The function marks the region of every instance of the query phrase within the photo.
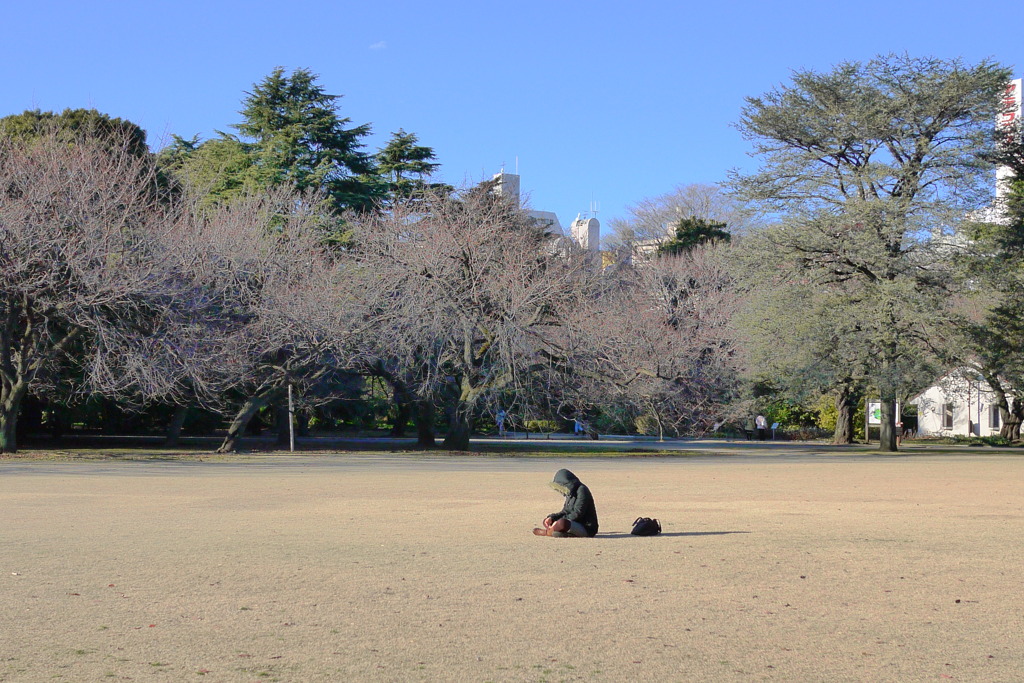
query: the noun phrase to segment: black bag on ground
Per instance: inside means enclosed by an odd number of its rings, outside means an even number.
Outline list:
[[[639,536],[652,536],[661,533],[661,526],[659,520],[650,518],[639,517],[634,522],[631,534]]]

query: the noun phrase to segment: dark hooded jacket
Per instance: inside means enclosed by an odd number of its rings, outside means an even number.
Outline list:
[[[585,485],[570,471],[566,469],[560,469],[555,475],[550,486],[565,496],[565,501],[562,511],[548,515],[554,521],[564,518],[568,520],[577,522],[584,526],[589,536],[594,537],[598,532],[598,520],[594,500],[589,488]]]

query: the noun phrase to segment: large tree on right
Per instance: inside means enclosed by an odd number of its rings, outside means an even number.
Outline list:
[[[756,173],[733,173],[731,185],[738,196],[772,215],[778,224],[754,241],[777,266],[777,275],[824,293],[841,291],[851,339],[869,359],[869,380],[882,399],[881,450],[896,451],[895,402],[910,380],[907,375],[942,343],[943,333],[954,323],[949,304],[948,238],[971,211],[985,204],[991,195],[990,167],[981,159],[992,143],[991,133],[1009,70],[989,60],[971,66],[961,61],[886,54],[867,62],[844,62],[828,72],[795,71],[791,82],[746,101],[738,126],[762,162]]]

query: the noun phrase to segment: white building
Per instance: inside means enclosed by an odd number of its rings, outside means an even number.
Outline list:
[[[586,217],[582,214],[578,214],[576,218],[571,225],[570,234],[579,246],[586,250],[595,252],[600,251],[600,223],[596,217]]]
[[[918,407],[918,436],[992,436],[1000,434],[1001,419],[994,392],[988,384],[977,372],[967,368],[958,368],[939,379],[936,383],[913,398],[910,403]]]
[[[1002,110],[998,116],[996,125],[997,129],[1018,132],[1022,123],[1022,86],[1024,86],[1024,79],[1015,79],[1008,83],[1001,98]],[[1004,200],[1009,190],[1009,182],[1013,177],[1012,171],[1006,167],[999,167],[997,171],[996,190],[997,200]]]
[[[596,253],[600,251],[600,224],[597,218],[593,217],[586,218],[583,214],[579,214],[570,227],[569,237],[582,249]],[[493,180],[497,181],[495,191],[499,194],[508,196],[513,199],[516,205],[520,205],[520,175],[501,172],[493,176]],[[528,214],[551,235],[557,237],[565,237],[565,233],[556,214],[549,211],[528,210]]]

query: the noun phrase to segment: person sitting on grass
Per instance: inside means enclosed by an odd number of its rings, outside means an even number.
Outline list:
[[[588,487],[581,482],[572,472],[566,469],[560,469],[555,475],[553,481],[548,485],[566,497],[563,508],[560,512],[550,514],[543,520],[541,528],[533,528],[533,534],[540,536],[567,537],[594,537],[598,532],[598,520],[594,499]]]

